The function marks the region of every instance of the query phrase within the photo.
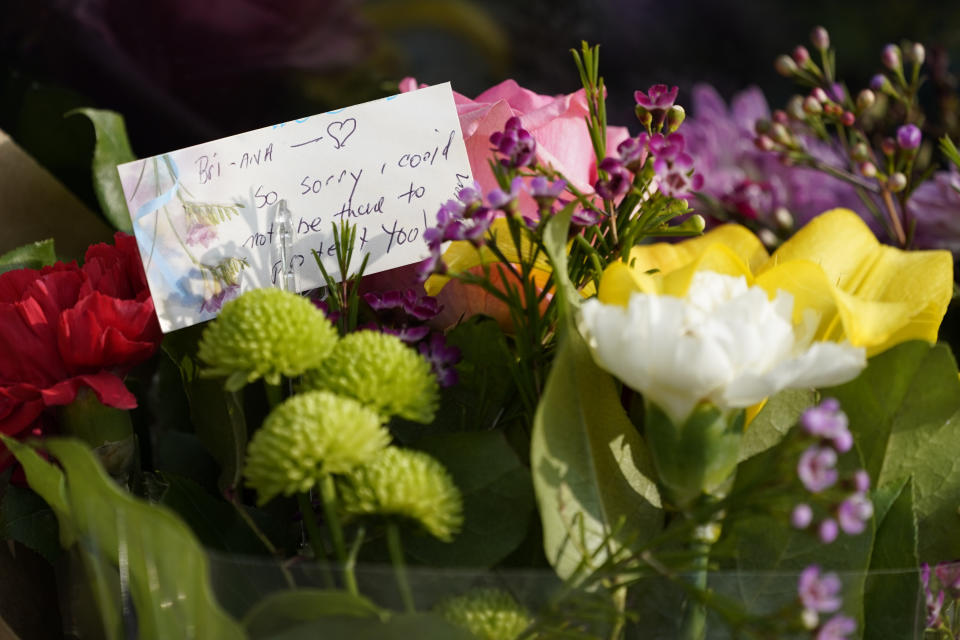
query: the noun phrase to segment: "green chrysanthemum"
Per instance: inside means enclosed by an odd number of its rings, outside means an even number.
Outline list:
[[[342,502],[345,512],[354,515],[399,515],[416,521],[428,532],[438,539],[449,542],[460,529],[463,519],[461,494],[443,465],[426,453],[389,446],[368,464],[357,468],[345,478],[342,484]]]
[[[465,629],[480,640],[515,640],[531,624],[532,619],[528,611],[517,602],[511,594],[499,589],[485,588],[471,591],[463,595],[447,599],[437,606],[438,613],[452,624]]]
[[[198,356],[207,366],[203,375],[228,376],[227,389],[235,390],[263,376],[270,384],[280,384],[281,375],[293,377],[318,366],[331,351],[337,341],[337,330],[310,301],[295,294],[272,288],[250,290],[224,306],[219,315],[205,330],[199,345]]]
[[[375,408],[388,417],[396,415],[416,422],[429,423],[433,420],[438,401],[438,384],[429,364],[425,359],[395,336],[374,331],[360,331],[348,335],[341,340],[318,369],[307,374],[303,382],[307,388],[322,388],[353,397]]]
[[[311,489],[327,473],[345,473],[372,460],[389,444],[390,436],[378,413],[353,399],[324,391],[313,391],[291,397],[273,410],[256,433],[249,444],[244,474],[249,486],[257,490],[261,505],[278,494],[290,495]]]

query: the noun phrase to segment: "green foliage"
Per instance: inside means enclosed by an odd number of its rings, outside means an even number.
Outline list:
[[[271,594],[256,604],[244,617],[242,621],[244,628],[251,639],[269,638],[304,624],[329,617],[385,619],[387,614],[367,599],[343,591],[306,588],[289,591],[282,591]]]
[[[433,566],[490,567],[506,557],[522,543],[529,528],[535,505],[530,473],[517,457],[499,431],[446,433],[421,440],[415,445],[441,462],[450,473],[463,498],[464,518],[462,530],[451,543],[443,543],[424,536],[407,536],[404,545],[409,555],[424,564]]]
[[[663,516],[646,446],[622,409],[613,379],[596,365],[578,332],[568,327],[564,332],[535,420],[531,446],[531,467],[544,534],[544,548],[548,559],[560,576],[567,579],[603,563],[607,558],[624,550],[629,542],[643,541],[661,529]]]
[[[109,222],[118,230],[133,233],[133,227],[116,166],[136,159],[130,146],[123,118],[120,114],[111,111],[88,108],[71,110],[67,115],[81,114],[89,118],[94,128],[96,139],[92,164],[92,174],[95,191],[103,213]]]
[[[44,266],[52,265],[57,259],[54,248],[54,242],[52,238],[21,246],[4,253],[0,258],[0,273],[23,268],[38,269]]]
[[[128,605],[119,596],[128,592],[136,613],[136,624],[141,638],[243,638],[243,633],[239,625],[225,614],[214,600],[209,583],[208,561],[204,551],[188,527],[167,509],[134,498],[113,483],[88,449],[76,440],[51,438],[44,441],[44,448],[55,456],[63,470],[39,457],[32,448],[7,438],[2,439],[25,468],[29,483],[56,510],[65,547],[77,539],[97,595],[108,638],[121,638],[120,619],[116,611]],[[121,589],[112,587],[119,570]]]
[[[778,444],[797,422],[805,409],[814,405],[815,395],[812,391],[804,389],[787,389],[768,399],[761,410],[747,426],[740,443],[739,461],[744,461]]]
[[[925,342],[915,341],[899,345],[871,359],[868,366],[858,378],[844,385],[823,391],[823,395],[836,397],[849,417],[850,429],[863,456],[865,467],[879,490],[912,476],[919,531],[918,552],[920,561],[932,563],[960,557],[957,508],[960,500],[960,383],[954,358],[946,345],[931,346]]]
[[[912,637],[918,629],[917,611],[921,596],[918,572],[917,543],[917,525],[913,499],[913,484],[907,480],[880,489],[872,495],[877,526],[876,535],[865,589],[864,638],[868,640],[896,640]]]
[[[19,542],[39,553],[52,563],[59,556],[60,550],[56,516],[50,507],[34,492],[26,488],[10,485],[5,489],[0,507],[0,540],[8,539]]]
[[[265,636],[271,640],[316,640],[320,638],[348,638],[352,640],[409,640],[415,638],[419,640],[477,640],[468,632],[452,625],[435,614],[396,614],[382,622],[374,618],[363,618],[340,616],[327,616],[310,623],[292,628],[280,634]]]
[[[220,466],[219,486],[223,490],[238,487],[241,479],[248,436],[246,420],[239,393],[225,390],[221,381],[200,377],[200,366],[195,358],[197,346],[203,327],[195,326],[166,335],[162,345],[163,349],[179,369],[184,388],[190,404],[190,416],[198,437]]]

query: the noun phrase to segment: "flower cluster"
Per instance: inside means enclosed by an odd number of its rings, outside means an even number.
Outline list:
[[[960,629],[950,628],[954,618],[947,612],[951,606],[955,609],[960,601],[960,560],[950,563],[938,563],[932,573],[930,566],[924,562],[921,568],[921,581],[924,593],[926,612],[926,625],[928,629],[948,632],[951,638],[956,636],[952,635]]]
[[[839,483],[840,475],[836,467],[839,454],[849,451],[853,444],[853,438],[848,429],[848,420],[836,399],[826,398],[818,406],[808,409],[801,417],[801,424],[806,434],[817,440],[801,454],[797,467],[797,474],[804,487],[813,494],[822,494]],[[832,543],[841,531],[849,535],[862,533],[873,514],[873,506],[867,494],[870,488],[870,477],[864,469],[856,471],[840,485],[848,491],[839,503],[829,502],[827,507],[828,515],[816,523],[817,534],[823,543]],[[799,529],[805,529],[814,525],[814,511],[810,504],[804,502],[795,506],[791,516],[792,525]]]
[[[455,367],[462,357],[460,350],[448,344],[443,333],[434,330],[426,323],[437,317],[442,308],[436,297],[417,294],[414,290],[409,288],[405,290],[392,290],[364,293],[363,298],[374,314],[375,320],[360,328],[374,329],[396,336],[405,343],[417,349],[422,356],[429,362],[440,387],[444,388],[457,384],[458,376]]]
[[[444,600],[436,607],[436,611],[449,622],[468,631],[478,640],[516,640],[532,622],[531,614],[508,592],[493,588],[478,588],[464,594]]]
[[[122,409],[135,408],[137,401],[124,384],[123,378],[130,369],[151,357],[156,351],[162,336],[134,237],[117,232],[113,245],[97,244],[87,250],[83,266],[62,262],[40,269],[20,269],[0,274],[0,342],[8,350],[0,360],[0,433],[11,435],[26,433],[42,435],[45,409],[72,403],[80,389],[90,388],[104,405]],[[0,468],[10,463],[5,455],[0,455]]]
[[[836,612],[842,607],[842,598],[840,592],[842,585],[838,576],[834,573],[821,574],[820,566],[810,565],[801,572],[798,583],[798,596],[802,609],[801,618],[805,627],[813,632],[815,640],[842,640],[856,631],[856,620],[843,614],[837,614],[821,625],[820,614]]]

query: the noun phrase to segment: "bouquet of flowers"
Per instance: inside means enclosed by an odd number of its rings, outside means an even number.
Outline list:
[[[939,147],[951,170],[937,173],[917,102],[925,51],[918,43],[883,49],[884,71],[855,96],[835,76],[835,54],[824,29],[812,33],[819,64],[802,45],[776,66],[810,90],[772,114],[755,94],[752,113],[730,115],[711,89],[699,89],[697,115],[687,120],[675,87],[657,85],[635,93],[636,130],[608,125],[597,47],[572,52],[584,88],[569,96],[542,97],[507,81],[472,99],[455,96],[475,181],[442,206],[423,238],[430,256],[413,268],[364,278],[353,226],[334,228],[340,282],[322,269],[327,286],[309,293],[257,288],[223,302],[216,319],[161,336],[133,238],[118,232],[113,245],[92,245],[82,264],[55,262],[50,244],[37,244],[0,257],[0,438],[4,488],[0,532],[46,556],[73,586],[61,600],[71,632],[82,637],[304,638],[308,637],[417,638],[960,638],[960,377],[949,344],[936,341],[955,290],[951,234],[960,213],[959,154],[946,134]]]

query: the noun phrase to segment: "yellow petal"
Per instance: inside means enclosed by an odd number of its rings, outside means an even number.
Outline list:
[[[948,251],[904,251],[880,244],[864,222],[852,211],[836,208],[814,219],[777,250],[760,272],[757,282],[770,292],[775,287],[786,289],[795,295],[795,312],[808,307],[824,314],[817,337],[834,340],[849,339],[854,345],[866,347],[870,356],[906,340],[921,339],[933,342],[952,295],[952,257]],[[810,269],[809,263],[817,264],[822,274]],[[833,304],[834,315],[828,314]],[[802,267],[794,263],[808,263]]]
[[[752,286],[755,281],[748,265],[734,249],[720,243],[707,245],[705,250],[686,265],[662,276],[661,293],[678,297],[685,297],[693,277],[697,271],[711,271],[725,275],[744,277],[748,286]]]
[[[605,269],[601,277],[598,293],[598,299],[605,304],[614,304],[626,307],[632,293],[639,292],[653,294],[658,292],[658,286],[656,280],[650,275],[637,270],[628,266],[624,263],[619,261],[611,264]]]
[[[659,243],[634,247],[630,254],[630,263],[637,270],[645,272],[655,269],[662,273],[667,274],[691,263],[711,246],[722,245],[736,254],[753,272],[767,262],[769,256],[759,239],[747,229],[739,225],[728,224],[716,228],[701,236],[678,243]]]
[[[450,243],[443,255],[443,260],[451,273],[464,272],[479,265],[495,263],[499,261],[493,252],[485,246],[478,248],[466,241],[455,241]],[[520,255],[509,231],[507,221],[503,218],[498,218],[491,224],[486,237],[494,239],[497,247],[509,263],[518,263]],[[427,295],[436,295],[451,278],[446,275],[431,275],[424,284]],[[547,256],[541,252],[535,262],[535,269],[549,274],[551,268]],[[525,234],[521,234],[520,248],[524,255],[529,255],[534,248]],[[545,276],[541,275],[541,279],[545,281]]]

